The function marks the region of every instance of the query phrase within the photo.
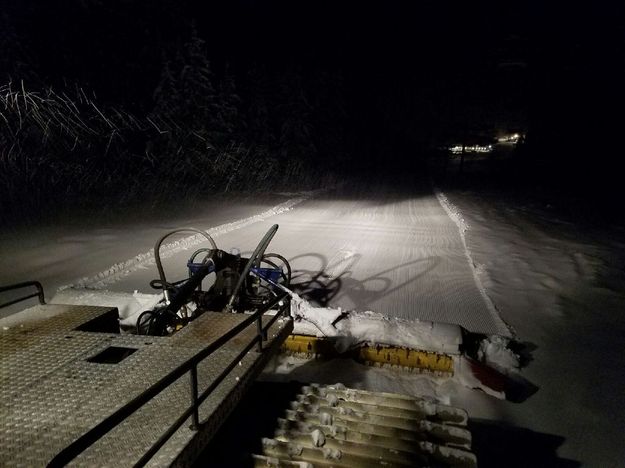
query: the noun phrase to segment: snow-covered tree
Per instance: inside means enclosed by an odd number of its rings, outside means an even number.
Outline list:
[[[214,78],[206,52],[206,46],[204,40],[199,37],[196,31],[193,27],[191,37],[185,46],[183,67],[180,72],[179,82],[182,105],[184,106],[183,123],[200,132],[203,136],[211,138],[218,137],[223,130],[224,125],[216,91],[213,82]]]
[[[256,66],[249,71],[248,78],[249,83],[248,87],[249,105],[247,111],[247,138],[250,145],[268,148],[275,144],[276,139],[272,130],[272,116],[270,113],[270,108],[275,99],[268,73],[265,67]]]
[[[154,117],[165,125],[170,124],[172,120],[175,120],[180,111],[180,97],[178,80],[172,67],[171,61],[164,54],[160,79],[158,84],[153,94],[154,103],[155,103],[153,114]]]
[[[242,123],[240,119],[239,110],[241,99],[237,93],[235,77],[231,71],[229,66],[227,66],[220,86],[219,100],[220,110],[224,126],[224,136],[230,140],[230,142],[239,137],[242,130]]]
[[[301,71],[290,70],[282,79],[280,87],[280,101],[279,111],[281,120],[279,141],[280,155],[284,158],[293,158],[312,159],[316,152],[313,137],[313,127],[311,119],[312,107],[307,97],[303,85]]]

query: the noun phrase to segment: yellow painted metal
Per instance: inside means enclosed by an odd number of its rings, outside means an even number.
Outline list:
[[[454,370],[452,357],[448,355],[431,351],[417,350],[409,348],[379,345],[375,346],[363,345],[351,351],[352,357],[361,362],[373,365],[389,365],[453,375]],[[290,335],[281,347],[284,352],[305,355],[309,357],[335,357],[340,356],[330,339],[303,335]]]
[[[437,372],[453,374],[453,358],[447,355],[434,352],[397,347],[387,346],[380,346],[370,347],[365,345],[359,348],[359,360],[366,362],[381,363],[405,367],[423,369]]]
[[[287,352],[307,355],[307,357],[317,357],[321,356],[328,357],[336,357],[338,354],[331,341],[327,339],[303,335],[291,334],[282,345],[282,350]]]

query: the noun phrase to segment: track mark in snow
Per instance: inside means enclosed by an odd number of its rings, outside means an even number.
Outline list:
[[[327,278],[338,278],[352,269],[358,261],[360,257],[353,246],[346,246],[337,252],[328,262],[324,272]]]
[[[460,235],[465,255],[467,259],[472,272],[474,281],[488,310],[495,322],[500,334],[507,336],[515,336],[512,328],[503,320],[481,281],[480,276],[484,271],[484,266],[476,264],[473,259],[470,250],[467,245],[465,232],[470,228],[468,224],[463,217],[459,209],[449,201],[445,194],[436,186],[432,185],[433,190],[439,203],[458,228]]]
[[[153,249],[146,252],[138,254],[134,257],[122,262],[117,263],[91,277],[85,277],[63,286],[57,290],[60,291],[71,288],[80,288],[101,289],[116,282],[135,271],[155,264]],[[259,214],[229,223],[210,228],[206,230],[212,237],[216,238],[233,231],[264,220],[270,217],[286,212],[315,195],[316,192],[310,192],[302,196],[290,199]],[[190,247],[206,242],[206,237],[197,234],[185,237],[161,246],[161,259],[167,258]]]

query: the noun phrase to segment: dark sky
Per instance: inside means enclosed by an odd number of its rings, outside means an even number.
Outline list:
[[[142,66],[148,66],[162,50],[181,38],[191,22],[195,23],[208,44],[209,53],[215,61],[237,62],[262,61],[277,66],[296,62],[307,67],[338,67],[361,78],[394,76],[419,83],[447,76],[450,71],[461,72],[475,65],[492,65],[512,54],[528,55],[525,46],[510,45],[509,38],[516,37],[526,41],[528,34],[527,12],[518,8],[497,6],[451,5],[444,2],[258,1],[201,2],[197,1],[145,0],[106,2],[95,0],[69,0],[62,3],[26,0],[8,7],[7,14],[20,36],[35,54],[39,67],[51,75],[67,74],[92,75],[134,58]]]
[[[567,5],[546,7],[543,2],[354,1],[230,0],[226,2],[208,2],[196,0],[68,0],[59,2],[37,0],[5,1],[3,17],[29,54],[34,67],[47,84],[78,82],[92,87],[101,97],[132,107],[149,107],[151,93],[158,79],[162,54],[184,41],[192,23],[207,42],[208,53],[217,72],[227,63],[241,74],[252,64],[264,64],[277,72],[295,64],[305,72],[323,69],[342,71],[354,102],[383,114],[387,104],[397,119],[389,125],[441,127],[440,121],[470,122],[470,131],[496,127],[536,127],[542,132],[567,132],[571,127],[597,130],[613,124],[607,104],[619,102],[625,55],[622,12],[615,6]]]

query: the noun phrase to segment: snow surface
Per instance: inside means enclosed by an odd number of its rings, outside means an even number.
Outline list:
[[[251,251],[271,224],[278,222],[281,228],[269,249],[285,255],[293,264],[296,292],[320,308],[371,311],[398,319],[453,323],[475,332],[505,336],[512,327],[517,353],[525,366],[517,370],[510,366],[512,356],[496,338],[481,343],[482,359],[534,384],[538,390],[518,402],[504,401],[471,390],[453,380],[439,380],[423,375],[361,365],[349,360],[309,361],[285,355],[273,361],[263,375],[266,379],[338,382],[357,388],[427,396],[433,400],[466,408],[478,428],[497,423],[497,442],[507,441],[519,466],[537,446],[550,451],[547,466],[621,466],[625,456],[625,354],[621,351],[625,340],[625,233],[615,228],[594,228],[555,217],[548,207],[483,192],[448,191],[438,198],[424,181],[416,181],[409,192],[401,183],[389,185],[369,183],[365,190],[352,186],[300,202],[291,210],[259,220],[216,239],[219,248],[239,247],[243,253]],[[166,213],[162,220],[128,219],[115,223],[82,217],[69,224],[0,233],[0,285],[40,278],[49,294],[79,278],[90,278],[149,249],[163,232],[186,225],[205,229],[249,218],[288,201],[288,196],[207,205],[193,213]],[[114,275],[114,282],[97,285],[114,291],[149,294],[148,282],[157,274],[146,262],[127,275]],[[188,250],[169,257],[165,268],[169,276],[183,277]]]
[[[322,431],[318,429],[314,429],[310,434],[313,442],[314,447],[320,447],[324,445],[325,443],[325,435]]]
[[[492,335],[483,339],[480,343],[477,355],[478,359],[485,364],[503,373],[507,374],[513,371],[518,371],[520,364],[520,356],[510,349],[510,339],[497,335]]]
[[[35,279],[41,282],[48,297],[53,296],[59,288],[82,287],[109,289],[116,282],[115,291],[153,293],[148,285],[149,281],[157,277],[152,250],[157,239],[165,233],[173,229],[187,226],[208,229],[219,244],[225,234],[269,219],[276,214],[292,208],[314,193],[301,193],[296,196],[258,195],[253,198],[232,196],[226,200],[216,197],[207,201],[200,207],[186,208],[149,215],[135,212],[124,217],[112,218],[78,215],[73,219],[61,220],[49,225],[12,228],[0,231],[0,258],[4,259],[0,267],[0,284],[7,285]],[[184,240],[174,241],[169,244],[169,255],[178,248],[191,247]],[[19,311],[24,307],[19,305],[0,310],[0,317]],[[139,274],[140,280],[132,281],[132,272]],[[185,250],[182,258],[190,255]],[[186,259],[179,262],[186,264]]]
[[[553,459],[547,466],[566,466],[613,467],[622,466],[625,459],[625,355],[622,351],[625,335],[625,232],[619,227],[594,227],[556,216],[548,206],[541,206],[529,199],[503,197],[498,193],[458,191],[447,193],[470,226],[465,236],[475,263],[483,265],[480,274],[481,281],[505,321],[514,329],[516,340],[522,345],[519,352],[526,365],[518,374],[538,387],[538,391],[521,403],[488,399],[475,393],[465,405],[473,418],[496,419],[516,428],[515,438],[523,429],[535,446],[552,444]],[[495,366],[506,363],[511,356],[506,352],[500,353],[500,344],[496,340],[482,343],[485,359]],[[453,403],[462,405],[463,398],[460,394]]]
[[[500,323],[500,329],[509,332],[509,327],[505,325],[493,302],[489,296],[479,276],[483,271],[483,265],[476,264],[466,241],[466,233],[469,228],[469,226],[459,210],[435,184],[433,189],[437,199],[445,211],[458,227],[464,251],[476,285],[482,297],[487,308],[495,321]],[[507,335],[510,333],[503,333]]]
[[[509,334],[506,325],[493,314],[475,282],[458,230],[428,186],[415,191],[409,179],[389,187],[382,181],[344,187],[331,194],[325,193],[297,205],[297,209],[270,215],[275,205],[262,209],[271,217],[259,219],[248,209],[238,207],[236,212],[247,214],[243,218],[254,218],[254,222],[223,235],[215,234],[217,246],[227,251],[234,246],[244,254],[252,251],[272,223],[278,223],[280,228],[269,249],[288,258],[293,268],[293,285],[296,292],[316,305],[338,307],[347,310],[373,311],[402,319],[458,324],[472,331],[490,334]],[[210,215],[236,222],[223,213],[231,208],[210,206],[211,211],[176,219],[176,215],[167,213],[167,225],[129,227],[119,226],[102,229],[92,225],[79,235],[63,231],[60,238],[54,233],[23,233],[6,244],[16,259],[17,269],[0,271],[0,280],[3,284],[39,277],[48,292],[69,284],[128,292],[152,293],[148,285],[156,276],[149,251],[157,238],[169,230],[182,225],[211,230]],[[185,277],[189,245],[183,242],[175,247],[182,249],[164,261],[168,279]]]
[[[145,252],[141,253],[128,260],[114,264],[96,275],[75,280],[69,284],[61,286],[59,290],[71,288],[101,288],[113,283],[139,269],[143,269],[149,266],[155,265],[154,252],[153,248]],[[288,200],[261,213],[205,230],[211,237],[216,238],[279,214],[288,211],[306,199],[303,195]],[[186,251],[194,246],[206,243],[205,237],[199,234],[194,234],[161,245],[160,252],[161,260],[165,260],[182,251]]]
[[[132,327],[135,326],[140,314],[144,311],[153,309],[159,301],[163,299],[162,294],[145,294],[137,292],[132,293],[127,293],[103,290],[73,289],[63,288],[48,302],[52,304],[83,305],[117,307],[119,313],[120,325]]]
[[[334,345],[339,352],[343,352],[352,347],[366,343],[387,345],[434,351],[453,354],[459,354],[459,346],[462,342],[461,329],[457,325],[401,319],[370,311],[344,311],[340,308],[322,307],[315,307],[297,295],[293,295],[291,302],[291,313],[294,318],[294,333],[312,336],[337,338]]]

